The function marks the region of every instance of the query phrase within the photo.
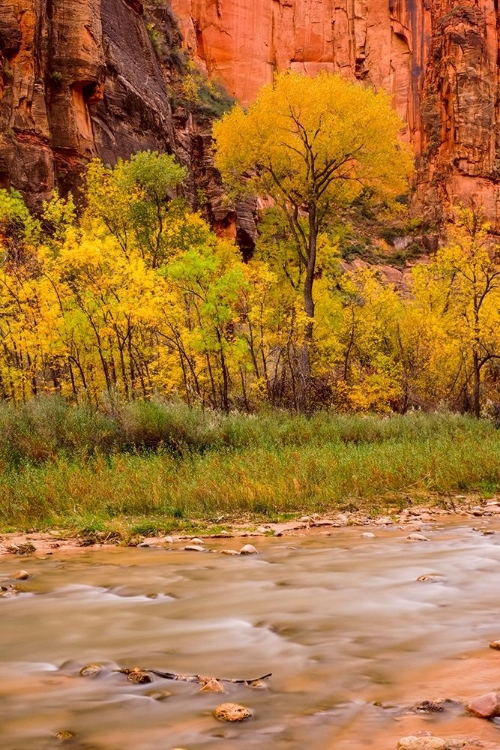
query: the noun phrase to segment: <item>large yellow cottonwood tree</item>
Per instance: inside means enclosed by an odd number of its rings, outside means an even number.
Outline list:
[[[220,121],[215,123],[213,131],[216,150],[216,163],[227,185],[237,192],[270,197],[283,213],[289,225],[303,272],[303,299],[305,312],[310,320],[306,337],[310,343],[315,309],[313,290],[316,268],[318,236],[336,208],[350,203],[363,192],[392,199],[406,191],[412,164],[409,148],[399,139],[403,123],[392,107],[388,95],[324,72],[312,79],[289,71],[276,76],[273,83],[262,88],[255,103],[246,111],[238,105]],[[304,378],[308,376],[308,349],[306,345]]]

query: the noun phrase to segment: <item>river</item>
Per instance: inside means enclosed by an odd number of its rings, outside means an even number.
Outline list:
[[[51,557],[4,558],[0,565],[0,578],[5,579],[21,566],[31,574],[17,597],[0,599],[0,747],[4,750],[52,750],[61,743],[54,738],[57,731],[68,730],[77,736],[70,746],[87,750],[209,750],[267,748],[278,750],[347,750],[396,748],[391,739],[407,728],[400,707],[408,696],[417,700],[463,697],[474,684],[466,662],[463,666],[465,682],[448,688],[460,695],[435,695],[444,685],[431,679],[500,636],[499,599],[500,535],[486,535],[455,523],[429,532],[429,542],[408,542],[398,529],[376,529],[376,538],[364,539],[359,528],[333,530],[327,534],[255,540],[259,555],[237,556],[158,549],[112,549],[54,553]],[[152,684],[136,685],[112,669],[135,666],[232,678],[255,678],[272,671],[266,690],[228,684],[227,695],[200,692],[197,684],[155,678]],[[253,711],[252,719],[238,725],[217,722],[212,710],[223,701],[242,703]],[[449,718],[438,715],[410,718],[424,730],[444,731],[457,713],[456,707]],[[111,669],[93,680],[78,676],[82,665],[98,662]],[[430,572],[443,575],[442,582],[422,582],[415,579]],[[234,540],[210,540],[215,550],[234,545]],[[500,748],[500,728],[482,721],[496,738]],[[169,690],[171,695],[160,701],[149,693]],[[500,660],[500,654],[489,650],[488,658]]]

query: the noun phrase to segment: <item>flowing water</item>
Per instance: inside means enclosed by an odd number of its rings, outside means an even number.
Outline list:
[[[60,744],[54,734],[64,728],[79,737],[74,747],[101,750],[209,750],[267,748],[282,750],[382,747],[372,737],[395,721],[397,698],[417,671],[445,663],[500,636],[498,577],[500,562],[500,535],[485,536],[469,528],[450,525],[430,534],[431,542],[408,543],[400,530],[377,530],[376,539],[361,538],[361,529],[335,530],[329,535],[256,540],[260,555],[241,557],[155,549],[120,549],[58,553],[47,559],[26,558],[21,565],[31,573],[21,596],[0,599],[0,747],[4,750],[51,750]],[[267,691],[229,684],[227,696],[198,692],[199,685],[156,678],[151,685],[134,685],[112,670],[94,680],[78,676],[82,665],[97,662],[115,668],[139,666],[181,673],[196,673],[233,678],[255,678],[272,671]],[[254,711],[252,719],[242,724],[224,724],[213,719],[212,710],[223,701],[242,703]],[[22,566],[11,557],[0,563],[1,579]],[[443,583],[417,583],[419,575],[438,572],[447,578]],[[172,694],[163,701],[147,694],[164,690]],[[221,550],[229,541],[215,539],[212,545]]]

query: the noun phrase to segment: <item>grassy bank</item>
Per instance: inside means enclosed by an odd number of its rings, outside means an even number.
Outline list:
[[[3,438],[0,450],[0,530],[30,530],[57,527],[93,530],[122,528],[136,534],[187,526],[191,520],[230,520],[248,513],[256,518],[275,519],[286,514],[357,508],[371,513],[401,507],[434,492],[442,496],[473,492],[490,495],[500,487],[500,432],[489,422],[453,415],[413,415],[385,418],[318,414],[310,418],[282,413],[225,416],[188,410],[184,405],[136,404],[100,413],[84,408],[70,408],[57,398],[33,402],[19,409],[4,406],[0,410],[0,427]]]

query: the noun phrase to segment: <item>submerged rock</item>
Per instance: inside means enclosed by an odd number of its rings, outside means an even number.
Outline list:
[[[157,701],[161,702],[167,699],[172,696],[171,692],[167,690],[151,690],[147,692],[146,691],[145,695]]]
[[[218,706],[214,711],[215,718],[221,721],[234,722],[239,722],[251,717],[251,711],[244,706],[232,703],[225,703]]]
[[[85,665],[85,666],[81,668],[79,674],[83,677],[94,678],[98,676],[104,668],[100,665],[95,664]]]
[[[231,549],[224,549],[226,550],[221,550],[221,554],[226,555],[232,556],[236,556],[240,554],[238,551]]]
[[[361,535],[362,538],[374,538],[377,536],[372,532],[363,532]]]
[[[405,538],[409,541],[430,541],[429,538],[419,533],[413,533],[409,535]]]
[[[200,545],[188,545],[183,548],[185,552],[186,551],[205,552],[206,548]]]
[[[424,574],[415,579],[419,582],[443,582],[446,580],[444,575],[437,573],[431,573],[427,574]]]
[[[446,750],[447,746],[447,742],[442,738],[431,736],[408,736],[399,740],[398,745],[398,750]]]

